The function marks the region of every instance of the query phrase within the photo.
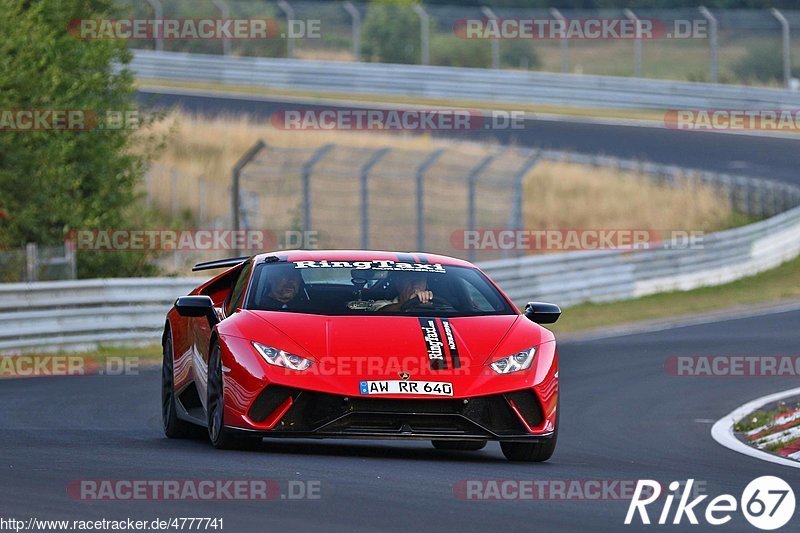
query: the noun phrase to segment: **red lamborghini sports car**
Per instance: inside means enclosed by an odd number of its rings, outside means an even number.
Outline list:
[[[169,438],[196,435],[199,426],[206,427],[212,444],[218,448],[248,447],[267,437],[387,439],[429,439],[437,449],[480,450],[490,440],[498,441],[506,458],[516,461],[545,461],[553,455],[558,431],[558,358],[554,334],[540,325],[556,322],[562,311],[555,305],[531,301],[521,314],[510,299],[481,271],[467,261],[432,254],[361,251],[285,251],[199,264],[193,270],[226,269],[178,300],[167,316],[163,337],[162,408],[164,431]]]

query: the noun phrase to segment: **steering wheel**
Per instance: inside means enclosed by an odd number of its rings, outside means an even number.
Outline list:
[[[407,311],[416,308],[427,308],[450,309],[456,309],[447,300],[441,297],[435,296],[426,304],[424,304],[420,301],[419,297],[415,295],[400,306],[400,311]]]

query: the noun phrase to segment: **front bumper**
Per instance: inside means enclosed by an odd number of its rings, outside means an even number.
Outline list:
[[[403,439],[438,440],[463,440],[544,441],[552,437],[553,432],[543,414],[535,393],[530,389],[507,393],[464,399],[380,399],[343,396],[278,386],[267,386],[255,400],[246,415],[252,423],[250,428],[229,428],[267,437]],[[531,433],[531,428],[537,428],[536,434]]]

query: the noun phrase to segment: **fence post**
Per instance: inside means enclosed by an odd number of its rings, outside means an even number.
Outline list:
[[[513,187],[513,204],[509,219],[508,230],[520,230],[524,229],[523,194],[523,180],[525,176],[538,162],[541,156],[541,152],[536,149],[522,165],[514,176]],[[503,257],[508,257],[508,251],[503,251]],[[522,255],[519,249],[515,255]]]
[[[784,83],[786,88],[790,88],[791,84],[791,51],[790,30],[790,26],[789,22],[783,14],[776,8],[772,8],[771,11],[772,15],[778,20],[782,28],[783,72]]]
[[[708,22],[709,24],[709,43],[711,56],[710,69],[710,80],[713,84],[718,82],[718,42],[717,38],[718,22],[717,20],[705,6],[700,6],[699,11]]]
[[[295,12],[291,5],[285,0],[280,0],[276,3],[283,12],[287,21],[286,39],[287,45],[287,58],[293,58],[294,54],[294,43],[291,34],[291,30],[290,26],[295,18]]]
[[[477,225],[476,218],[476,185],[481,173],[488,167],[497,156],[495,155],[489,155],[484,158],[475,166],[471,169],[468,175],[468,202],[467,225],[468,231],[474,231]],[[474,261],[476,256],[476,250],[470,249],[468,252],[468,257],[470,261]]]
[[[560,73],[568,73],[569,69],[569,47],[568,49],[569,42],[566,36],[566,31],[564,31],[559,39],[560,57]],[[565,18],[557,8],[551,8],[550,12],[554,19],[560,20],[565,25]]]
[[[68,239],[64,241],[65,258],[65,262],[67,266],[69,279],[77,279],[76,249],[75,241]]]
[[[423,252],[425,248],[424,221],[424,176],[427,171],[445,151],[445,149],[440,149],[431,153],[426,160],[421,163],[417,169],[416,174],[416,219],[417,233],[416,237],[417,247],[417,251]]]
[[[420,19],[420,29],[421,51],[421,65],[430,65],[430,52],[429,37],[430,29],[429,16],[421,4],[413,4],[412,8],[419,17]]]
[[[384,158],[391,148],[387,148],[377,149],[362,167],[360,171],[360,186],[361,208],[361,249],[369,249],[369,195],[368,180],[369,174],[374,166]]]
[[[213,0],[213,3],[217,8],[220,12],[221,19],[226,19],[230,18],[230,13],[228,5],[226,4],[224,0]],[[223,55],[228,56],[231,52],[231,46],[230,39],[226,38],[222,38],[223,51]]]
[[[147,0],[148,4],[153,8],[154,14],[154,18],[157,20],[163,20],[163,11],[161,2],[158,0]],[[155,51],[163,51],[163,38],[161,34],[158,33],[154,36],[155,40]],[[163,24],[161,27],[163,28]]]
[[[306,236],[311,230],[311,207],[310,184],[310,177],[314,167],[336,144],[330,143],[321,147],[314,152],[309,160],[302,166],[302,192],[303,196],[302,200],[303,210],[303,231]]]
[[[207,203],[207,185],[205,177],[202,174],[198,179],[198,222],[201,224],[205,224],[207,217],[207,209],[206,211]]]
[[[500,55],[499,51],[500,39],[492,39],[491,42],[492,50],[491,48],[492,68],[495,69],[500,69]],[[482,13],[489,19],[498,19],[495,13],[487,6],[483,6],[481,9]]]
[[[635,23],[636,29],[636,37],[634,40],[634,76],[640,78],[643,76],[642,59],[642,41],[640,33],[641,31],[641,25],[639,19],[631,9],[624,9],[624,13],[627,18]]]
[[[233,231],[238,233],[240,226],[240,204],[241,200],[240,195],[240,184],[241,170],[267,145],[260,139],[256,144],[249,149],[237,162],[232,169],[232,183],[231,194]],[[236,249],[236,255],[240,255],[240,250]]]
[[[170,173],[170,212],[173,219],[177,217],[177,182],[178,180],[177,171],[173,166]]]
[[[352,21],[353,52],[355,61],[361,61],[361,15],[357,8],[348,0],[342,5],[351,17]]]
[[[26,281],[31,282],[38,281],[39,260],[38,259],[38,247],[36,243],[31,242],[26,244],[25,250],[26,256]]]

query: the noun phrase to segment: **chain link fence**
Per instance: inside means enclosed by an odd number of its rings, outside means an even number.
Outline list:
[[[679,8],[671,9],[550,9],[516,8],[466,6],[417,5],[393,6],[344,1],[180,0],[165,2],[157,0],[117,0],[117,16],[137,18],[224,19],[270,18],[281,30],[269,39],[140,39],[130,41],[133,48],[212,54],[330,60],[365,61],[511,69],[731,83],[752,83],[793,86],[800,54],[800,40],[794,37],[800,30],[800,10],[780,10]],[[652,20],[658,29],[650,39],[606,38],[466,39],[457,29],[466,19],[485,21],[492,18],[542,21],[631,20]]]
[[[233,197],[234,228],[267,230],[278,236],[296,233],[312,239],[317,248],[357,249],[422,250],[434,253],[454,254],[453,238],[458,230],[482,228],[523,229],[523,179],[538,160],[538,151],[496,147],[488,153],[463,147],[425,150],[401,149],[390,147],[367,148],[327,144],[313,149],[263,146],[244,164],[233,187],[240,195]],[[469,251],[469,259],[480,260],[508,256],[492,252]]]
[[[32,243],[28,243],[25,247],[0,251],[0,283],[45,281],[56,280],[76,279],[76,260],[74,243],[67,241],[62,246],[43,246]]]

